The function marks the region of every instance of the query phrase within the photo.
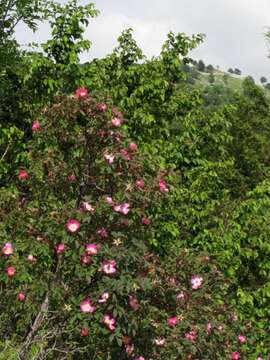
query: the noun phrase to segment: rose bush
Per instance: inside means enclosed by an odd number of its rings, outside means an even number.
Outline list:
[[[1,283],[0,328],[1,338],[5,339],[3,353],[8,353],[10,341],[20,358],[31,359],[102,359],[162,359],[166,358],[209,359],[214,352],[217,359],[232,358],[237,351],[243,357],[259,355],[260,349],[256,348],[252,327],[238,321],[225,296],[231,287],[223,278],[210,258],[175,248],[164,259],[156,254],[151,245],[155,235],[153,209],[166,201],[167,194],[173,191],[173,174],[172,170],[159,171],[153,159],[149,159],[126,135],[122,125],[127,121],[108,99],[101,98],[99,94],[90,94],[84,89],[78,89],[75,95],[56,97],[54,105],[44,111],[34,123],[40,126],[33,128],[33,140],[29,141],[27,156],[14,175],[14,181],[0,193],[1,213],[1,236],[0,279]],[[246,341],[239,341],[239,336],[244,336]]]

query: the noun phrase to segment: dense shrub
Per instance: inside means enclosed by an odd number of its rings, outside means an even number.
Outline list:
[[[231,286],[223,279],[216,266],[207,256],[198,256],[188,251],[174,250],[174,254],[162,259],[151,250],[151,241],[154,237],[151,209],[158,203],[162,203],[173,189],[168,172],[157,173],[155,162],[139,152],[136,144],[129,140],[121,128],[126,121],[121,113],[110,104],[110,99],[102,103],[98,94],[89,96],[86,89],[78,89],[76,96],[58,97],[52,107],[45,110],[33,124],[34,139],[29,143],[28,158],[19,166],[14,178],[14,185],[1,190],[1,232],[2,254],[0,261],[1,273],[1,337],[5,340],[6,352],[11,339],[21,358],[72,359],[84,359],[86,355],[96,359],[157,358],[196,358],[209,359],[214,350],[217,359],[231,358],[234,351],[244,354],[256,354],[260,350],[255,348],[252,330],[249,325],[242,325],[237,321],[228,301],[223,298]]]

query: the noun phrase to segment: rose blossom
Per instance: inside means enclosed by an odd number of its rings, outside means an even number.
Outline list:
[[[113,201],[112,197],[108,196],[106,197],[106,201],[109,205],[113,205],[114,202]]]
[[[103,322],[107,328],[111,331],[114,331],[116,327],[116,319],[111,316],[112,315],[105,314],[103,318]]]
[[[169,192],[169,187],[168,189],[167,184],[165,180],[163,179],[162,178],[159,182],[159,190],[162,192]]]
[[[88,265],[92,263],[92,260],[90,256],[88,255],[83,255],[81,258],[81,263],[84,265]]]
[[[113,274],[117,271],[116,266],[117,268],[117,264],[115,260],[104,260],[102,263],[102,271],[106,274]]]
[[[132,160],[132,156],[130,154],[127,149],[121,149],[120,152],[123,158],[128,161]]]
[[[97,103],[96,109],[101,112],[105,112],[107,109],[107,105],[104,103],[99,103],[98,105]]]
[[[182,291],[176,295],[176,298],[179,302],[179,300],[183,300],[185,297],[185,293]]]
[[[27,260],[30,262],[35,263],[37,261],[36,257],[35,257],[31,254],[30,253],[27,257]]]
[[[110,296],[108,292],[104,292],[100,297],[98,301],[98,303],[103,304],[107,302]]]
[[[15,275],[16,271],[14,267],[12,266],[8,266],[6,270],[7,274],[9,277],[13,277]]]
[[[19,173],[18,177],[19,177],[20,180],[26,180],[30,177],[29,176],[28,172],[24,170],[20,170]]]
[[[104,228],[102,228],[97,231],[97,232],[99,236],[103,238],[107,238],[108,236],[108,231]]]
[[[65,250],[65,245],[62,243],[60,243],[56,245],[55,248],[56,253],[59,254],[63,253]]]
[[[120,127],[122,124],[122,119],[121,119],[117,117],[113,118],[111,121],[113,126],[118,127]]]
[[[84,328],[81,329],[81,336],[86,337],[89,335],[89,329],[84,327]]]
[[[104,157],[108,164],[111,165],[112,165],[115,159],[115,155],[109,154],[104,154]]]
[[[176,326],[179,322],[179,320],[177,316],[173,316],[175,317],[170,317],[167,321],[168,325],[172,327]]]
[[[14,251],[11,243],[6,243],[3,248],[2,251],[4,255],[8,256],[12,254],[13,254]]]
[[[22,302],[24,302],[26,298],[25,294],[21,292],[18,294],[18,300]]]
[[[90,203],[86,202],[82,202],[81,209],[86,212],[94,212],[95,209],[94,208]]]
[[[233,352],[232,355],[232,360],[239,360],[240,358],[240,353],[236,351],[237,352]]]
[[[116,205],[113,207],[114,211],[115,211],[124,215],[127,215],[130,211],[130,204],[128,203],[124,203],[122,204]]]
[[[138,145],[136,143],[132,142],[129,144],[129,149],[134,152],[136,152],[138,148]]]
[[[82,88],[78,88],[76,91],[76,96],[80,98],[83,98],[88,96],[88,90],[84,87],[80,87]]]
[[[80,222],[75,219],[71,219],[67,222],[66,226],[67,230],[71,233],[74,233],[79,230],[81,225],[80,226]]]
[[[195,290],[200,288],[202,285],[203,281],[203,277],[202,277],[198,275],[193,275],[191,279],[192,289],[196,289]]]
[[[37,132],[37,131],[41,130],[41,126],[39,121],[37,119],[32,125],[32,130],[33,132]]]
[[[141,179],[137,179],[139,180],[136,180],[135,184],[137,188],[141,189],[144,188],[145,184],[145,182]]]
[[[185,338],[190,341],[193,342],[195,342],[197,339],[197,334],[195,330],[190,331],[189,333],[185,333]]]
[[[138,310],[140,306],[136,297],[132,296],[130,296],[129,299],[129,304],[131,308],[135,311],[137,311]]]
[[[76,181],[76,177],[75,174],[72,174],[68,176],[68,180],[71,182],[72,182]]]
[[[135,359],[136,360],[144,360],[146,359],[142,356],[140,356]]]
[[[247,339],[246,336],[245,336],[242,334],[241,333],[238,337],[238,339],[241,344],[245,343]]]
[[[150,225],[151,224],[151,220],[149,218],[143,217],[141,221],[142,223],[142,224],[146,225]]]
[[[95,307],[92,303],[92,300],[89,298],[87,298],[83,300],[80,304],[80,308],[82,312],[87,313],[94,313],[96,310],[96,305]]]
[[[158,339],[154,339],[153,342],[156,346],[160,346],[160,347],[164,346],[166,341],[165,342],[165,338],[156,338]]]
[[[99,245],[95,244],[87,244],[86,243],[85,248],[87,255],[94,255],[98,254],[100,247]]]

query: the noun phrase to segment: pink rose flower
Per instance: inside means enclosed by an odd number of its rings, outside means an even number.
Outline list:
[[[107,105],[104,103],[99,103],[98,105],[97,103],[96,109],[100,112],[105,112],[107,109]]]
[[[75,219],[71,219],[67,222],[66,226],[67,230],[71,233],[73,233],[77,232],[80,228],[80,222]]]
[[[185,333],[185,338],[190,341],[193,342],[195,342],[197,339],[197,334],[195,330],[193,330],[187,333]]]
[[[104,228],[102,228],[98,230],[97,233],[100,237],[104,238],[108,238],[108,231]]]
[[[247,339],[245,335],[241,334],[238,336],[238,339],[241,344],[245,343]]]
[[[72,182],[76,181],[76,177],[75,174],[72,174],[68,176],[68,180],[71,182]]]
[[[154,345],[161,347],[164,346],[166,341],[165,342],[165,338],[157,338],[153,340]]]
[[[169,192],[169,187],[168,189],[167,184],[165,180],[161,179],[159,182],[159,190],[162,192]]]
[[[99,245],[95,244],[86,244],[85,246],[85,250],[88,256],[89,255],[94,255],[98,254],[100,247]]]
[[[86,202],[82,202],[82,203],[81,207],[82,211],[87,212],[94,212],[95,210],[94,208],[90,203]]]
[[[111,331],[114,331],[116,327],[116,319],[111,316],[112,315],[105,314],[103,318],[103,322],[107,328]]]
[[[137,188],[142,189],[145,187],[145,182],[141,179],[137,179],[139,180],[136,180],[135,184]]]
[[[81,336],[86,337],[89,335],[89,329],[84,327],[84,328],[81,329]]]
[[[116,205],[113,207],[114,211],[115,211],[124,215],[127,215],[130,211],[130,204],[128,203],[124,203],[122,204]]]
[[[182,291],[176,295],[176,299],[179,301],[181,301],[185,299],[185,293]]]
[[[98,303],[103,304],[107,302],[110,296],[108,292],[104,292],[100,297],[98,301]]]
[[[18,294],[18,299],[20,302],[24,302],[26,298],[25,294],[21,292]]]
[[[113,201],[112,197],[108,196],[106,197],[106,201],[109,205],[113,205],[114,202]]]
[[[138,148],[137,144],[133,142],[132,141],[129,145],[129,149],[134,152],[136,152]]]
[[[30,253],[27,257],[27,260],[32,263],[35,263],[37,261],[36,257],[35,257],[31,254]]]
[[[80,304],[80,308],[82,312],[87,313],[94,313],[96,310],[96,305],[95,307],[92,303],[92,300],[89,298],[87,298],[83,300]]]
[[[55,248],[56,253],[59,254],[63,253],[65,250],[65,245],[62,243],[60,243],[56,245]]]
[[[167,321],[168,325],[171,327],[172,327],[176,326],[179,322],[179,320],[177,316],[173,316],[175,317],[170,317]]]
[[[32,125],[32,130],[33,132],[37,132],[41,130],[41,126],[39,121],[37,119]]]
[[[138,311],[140,306],[136,297],[132,296],[130,296],[129,299],[129,304],[131,308],[135,311]]]
[[[102,270],[105,274],[109,275],[114,274],[117,270],[117,264],[115,260],[104,260],[102,263]]]
[[[196,289],[195,290],[200,288],[202,285],[203,281],[203,277],[202,277],[198,275],[194,275],[193,277],[192,275],[191,281],[192,289]]]
[[[240,353],[236,351],[237,352],[233,352],[232,355],[232,360],[239,360],[240,358]]]
[[[150,225],[151,224],[151,220],[149,218],[143,217],[141,221],[143,225]]]
[[[142,356],[140,356],[135,359],[136,360],[144,360],[146,359]]]
[[[79,87],[76,91],[76,96],[80,98],[83,98],[88,96],[88,90],[86,88],[82,87],[80,89]]]
[[[6,243],[3,248],[2,251],[3,254],[7,256],[12,255],[14,251],[11,243]]]
[[[115,159],[115,155],[110,154],[106,154],[105,153],[104,158],[110,166],[111,165],[112,165]]]
[[[88,255],[83,255],[81,258],[81,264],[86,265],[90,265],[92,262],[92,260],[90,256]]]
[[[7,274],[9,277],[13,277],[15,275],[16,271],[14,267],[12,266],[8,266],[6,270]]]
[[[128,161],[132,160],[132,156],[130,154],[127,149],[121,149],[120,152],[123,158]]]
[[[26,180],[30,177],[29,176],[28,172],[24,170],[20,170],[19,173],[18,178],[21,180]]]
[[[116,118],[113,118],[111,122],[112,122],[112,125],[116,127],[120,127],[122,124],[122,119],[118,117],[114,117]]]

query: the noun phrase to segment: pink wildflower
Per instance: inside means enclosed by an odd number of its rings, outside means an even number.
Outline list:
[[[132,354],[134,351],[134,345],[132,344],[125,344],[125,350],[128,355],[132,355]]]
[[[169,187],[168,189],[167,184],[165,180],[161,179],[159,182],[159,190],[162,192],[169,192]]]
[[[179,320],[177,316],[173,316],[175,317],[170,317],[167,321],[168,325],[172,327],[176,326],[179,322]]]
[[[192,289],[196,289],[195,290],[200,288],[202,285],[203,281],[203,277],[202,277],[198,275],[193,275],[191,279]]]
[[[232,355],[232,360],[240,360],[240,353],[236,351],[237,352],[233,352]]]
[[[132,142],[129,144],[129,149],[134,152],[136,152],[138,148],[138,145],[136,143]]]
[[[207,322],[206,329],[207,334],[210,335],[212,331],[212,326],[211,322]]]
[[[77,232],[80,228],[80,222],[75,219],[71,219],[67,222],[66,226],[67,230],[71,233],[73,233]]]
[[[238,336],[238,339],[241,344],[245,343],[247,339],[245,335],[241,334]]]
[[[24,302],[26,298],[25,294],[21,292],[18,294],[18,300],[22,302]]]
[[[14,267],[12,266],[8,266],[6,270],[7,274],[9,277],[13,277],[15,275],[16,271]]]
[[[136,360],[144,360],[146,359],[142,356],[140,356],[135,359]]]
[[[150,225],[151,224],[151,220],[149,218],[143,217],[141,221],[142,223],[142,224],[146,225]]]
[[[96,109],[101,112],[105,112],[107,109],[107,105],[104,103],[99,103],[98,105],[97,103]]]
[[[89,335],[89,329],[84,327],[81,329],[81,336],[86,337]]]
[[[37,119],[32,125],[32,130],[33,132],[37,132],[41,130],[41,126],[39,121]]]
[[[142,189],[145,187],[145,182],[141,179],[137,179],[139,180],[136,180],[135,184],[137,188]]]
[[[113,201],[112,197],[108,196],[106,197],[106,201],[109,205],[113,205],[114,202]]]
[[[92,262],[92,260],[90,256],[88,255],[83,255],[81,258],[81,263],[84,265],[90,265]]]
[[[153,343],[157,346],[161,347],[164,346],[166,341],[165,342],[165,338],[157,338],[153,340]]]
[[[76,181],[76,177],[75,174],[72,174],[68,176],[68,180],[71,182],[72,182]]]
[[[117,117],[113,118],[111,122],[112,122],[112,125],[116,127],[120,127],[122,124],[122,119]]]
[[[103,238],[107,238],[108,236],[108,231],[104,228],[102,228],[97,231],[97,232],[99,236]]]
[[[195,330],[193,330],[187,333],[185,333],[185,338],[190,341],[193,342],[195,342],[197,339],[197,334]]]
[[[96,306],[93,305],[91,299],[89,298],[87,298],[80,303],[80,308],[82,312],[87,313],[94,313],[96,310]]]
[[[114,211],[115,211],[124,215],[127,215],[130,211],[130,204],[128,203],[124,203],[122,204],[116,205],[113,207]]]
[[[98,254],[100,247],[99,245],[95,244],[87,244],[86,243],[85,248],[87,255],[94,255]]]
[[[12,255],[14,251],[11,243],[6,243],[3,248],[2,250],[3,254],[7,256]]]
[[[37,261],[36,257],[35,257],[31,254],[30,253],[27,257],[27,260],[32,263],[35,263]]]
[[[130,154],[127,149],[121,149],[120,152],[123,158],[128,161],[132,160],[132,156]]]
[[[103,304],[107,302],[110,296],[108,292],[104,292],[100,297],[98,301],[100,304]]]
[[[56,245],[55,248],[56,253],[59,254],[63,253],[65,250],[65,245],[62,243],[60,243]]]
[[[116,327],[116,319],[111,316],[112,315],[105,314],[103,318],[103,322],[107,328],[111,331],[114,331]]]
[[[176,299],[179,301],[186,299],[185,298],[185,293],[182,291],[176,295]]]
[[[102,263],[102,270],[105,274],[109,275],[114,274],[117,270],[117,264],[115,260],[104,260]]]
[[[88,90],[86,88],[82,87],[80,89],[79,87],[76,91],[76,96],[80,98],[83,98],[88,96]]]
[[[115,159],[115,156],[111,154],[105,154],[104,157],[108,164],[111,165],[112,165]]]
[[[82,202],[81,209],[85,212],[94,212],[95,210],[94,208],[90,203],[86,202]]]
[[[130,296],[129,299],[129,304],[131,308],[135,311],[138,311],[140,306],[136,297],[132,296]]]
[[[30,177],[29,176],[28,172],[24,170],[20,170],[19,173],[18,177],[19,177],[20,180],[26,180]]]

